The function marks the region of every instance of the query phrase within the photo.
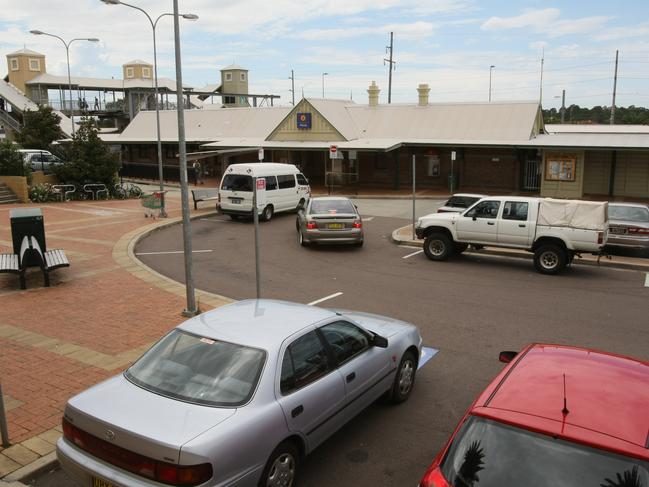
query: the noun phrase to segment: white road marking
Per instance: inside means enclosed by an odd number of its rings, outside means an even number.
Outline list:
[[[649,273],[646,273],[645,286],[645,287],[649,287]]]
[[[332,299],[339,296],[343,294],[343,292],[338,292],[322,298],[309,303],[307,304],[310,306],[315,305],[327,300]]]
[[[421,253],[423,253],[423,249],[422,249],[402,257],[404,259],[406,259]]]
[[[170,251],[150,252],[146,252],[136,253],[135,255],[139,256],[142,255],[155,255],[176,254],[181,254],[185,252],[181,250],[182,251]],[[192,253],[206,253],[213,252],[213,250],[193,250]]]
[[[371,221],[375,218],[373,217],[363,217],[362,220],[368,222],[366,221]]]
[[[207,221],[225,223],[230,223],[233,221],[229,220],[225,220],[214,218],[200,218],[201,221]]]

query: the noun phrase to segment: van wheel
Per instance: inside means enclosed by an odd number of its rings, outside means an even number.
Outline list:
[[[423,247],[425,255],[430,259],[436,261],[442,261],[447,259],[453,252],[453,243],[444,233],[432,233],[425,238]]]
[[[270,221],[273,215],[273,208],[271,205],[267,205],[269,206],[266,206],[262,212],[262,213],[261,217],[263,221]]]
[[[566,264],[566,251],[557,245],[551,244],[546,245],[542,245],[534,252],[534,263],[536,270],[540,273],[550,275],[555,275],[562,271]]]

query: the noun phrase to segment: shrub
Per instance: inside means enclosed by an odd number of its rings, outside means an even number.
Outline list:
[[[0,175],[13,176],[30,176],[31,172],[29,165],[25,163],[22,155],[11,141],[4,139],[0,143]]]
[[[43,183],[30,187],[29,192],[29,197],[32,202],[39,203],[47,202],[56,200],[56,193],[51,185],[47,183]]]

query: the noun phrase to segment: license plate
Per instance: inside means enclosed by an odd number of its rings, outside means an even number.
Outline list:
[[[243,200],[242,198],[231,198],[231,203],[236,204],[241,204]]]
[[[344,228],[344,224],[340,223],[329,223],[327,226],[328,229],[340,229]]]
[[[627,229],[625,228],[615,228],[613,227],[609,229],[610,233],[613,234],[620,235],[627,234]]]
[[[92,487],[119,487],[114,484],[105,480],[99,478],[93,477],[92,478]]]

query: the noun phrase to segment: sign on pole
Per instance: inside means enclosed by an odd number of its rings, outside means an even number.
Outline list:
[[[257,190],[265,190],[266,186],[266,182],[265,178],[261,177],[262,178],[257,178]]]
[[[337,157],[338,149],[336,145],[331,145],[329,150],[329,154],[331,159],[336,159]]]
[[[258,153],[258,159],[260,162],[264,160],[264,150],[263,148],[259,148]]]

